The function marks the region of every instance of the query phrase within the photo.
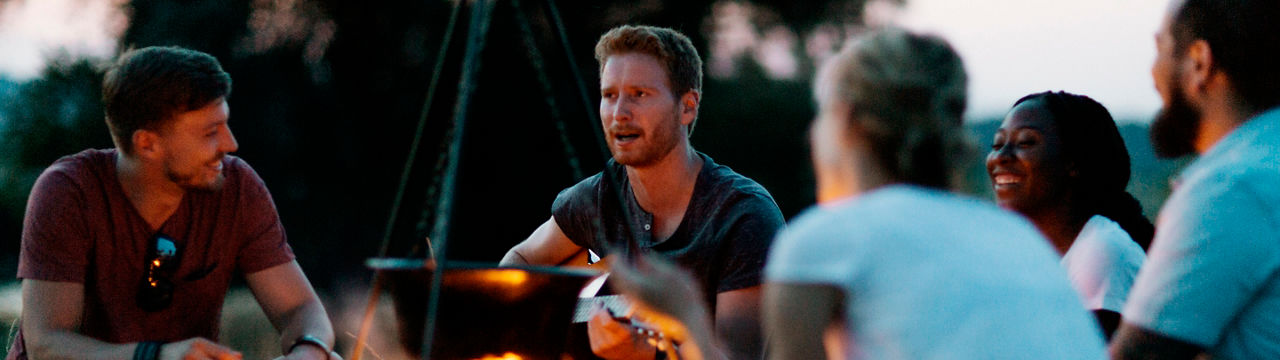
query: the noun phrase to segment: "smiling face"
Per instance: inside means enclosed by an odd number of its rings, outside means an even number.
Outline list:
[[[677,96],[672,93],[665,67],[654,56],[640,53],[623,53],[609,56],[601,72],[601,94],[600,109],[601,121],[608,145],[615,161],[621,164],[634,167],[644,167],[656,163],[672,152],[678,145],[687,142],[687,125],[691,124],[696,111],[687,111],[691,95],[696,108],[696,95],[689,93]]]
[[[1045,207],[1065,204],[1069,191],[1067,184],[1071,175],[1063,153],[1062,141],[1053,123],[1052,114],[1047,111],[1040,100],[1030,100],[1017,105],[1008,114],[995,135],[991,149],[986,159],[986,167],[992,182],[997,204],[1002,207],[1026,214]]]
[[[213,191],[221,188],[224,178],[222,173],[225,155],[238,149],[238,144],[228,127],[229,109],[224,99],[220,98],[203,107],[175,115],[171,123],[164,125],[159,133],[158,142],[164,150],[163,155],[163,169],[168,179],[184,189]]]

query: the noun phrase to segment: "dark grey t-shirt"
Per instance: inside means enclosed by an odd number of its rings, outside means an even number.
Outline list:
[[[696,181],[690,202],[681,223],[671,237],[655,244],[650,228],[653,223],[653,215],[638,206],[622,165],[610,160],[606,168],[620,180],[635,232],[633,236],[642,250],[659,253],[690,270],[701,283],[709,304],[714,310],[715,294],[759,285],[770,244],[775,235],[784,225],[784,220],[773,198],[761,185],[733,171],[729,167],[717,164],[705,154],[697,153],[705,161]],[[552,214],[557,224],[570,240],[603,256],[609,255],[598,237],[602,232],[613,248],[624,249],[627,226],[616,196],[601,172],[561,192],[553,203]],[[596,218],[603,229],[596,229]]]

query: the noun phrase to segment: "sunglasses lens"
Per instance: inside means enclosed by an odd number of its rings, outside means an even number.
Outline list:
[[[158,237],[156,243],[156,257],[162,259],[166,259],[171,258],[176,254],[177,250],[176,246],[172,240],[164,237]]]

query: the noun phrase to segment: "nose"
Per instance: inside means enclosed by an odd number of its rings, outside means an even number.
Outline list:
[[[986,161],[989,169],[996,164],[1011,161],[1013,160],[1012,147],[1008,144],[1004,144],[994,148],[988,153]]]
[[[238,141],[237,141],[229,128],[230,127],[226,127],[222,133],[221,137],[222,137],[219,141],[219,151],[223,153],[230,153],[235,152],[238,148]]]
[[[629,106],[624,96],[620,96],[608,105],[608,112],[613,121],[620,122],[630,121],[632,118]]]

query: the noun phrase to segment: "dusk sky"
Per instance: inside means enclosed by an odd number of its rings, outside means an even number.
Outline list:
[[[910,0],[901,8],[873,0],[868,11],[868,22],[897,24],[911,29],[939,34],[948,39],[964,58],[970,77],[970,118],[1000,117],[1014,100],[1029,93],[1047,90],[1062,90],[1089,95],[1106,105],[1119,120],[1147,122],[1160,104],[1148,71],[1155,54],[1153,37],[1165,8],[1164,0]],[[119,8],[120,0],[9,0],[0,5],[0,76],[20,81],[37,76],[46,58],[63,51],[73,56],[107,58],[116,52],[116,41],[126,22]],[[763,44],[782,44],[786,46],[760,46],[757,60],[788,75],[791,56],[779,56],[779,51],[803,54],[803,46],[786,42],[767,42],[769,38],[786,39],[785,34],[759,33]]]

